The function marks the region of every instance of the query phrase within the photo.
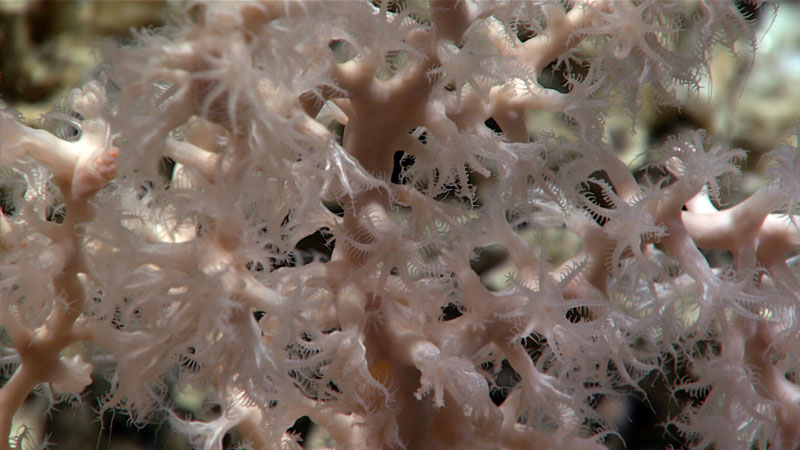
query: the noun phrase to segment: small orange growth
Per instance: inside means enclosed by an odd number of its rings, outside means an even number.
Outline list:
[[[391,366],[389,362],[385,360],[381,360],[370,367],[369,370],[370,374],[379,382],[382,384],[386,384],[391,378],[390,374]]]

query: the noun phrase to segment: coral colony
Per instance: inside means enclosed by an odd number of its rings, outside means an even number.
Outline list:
[[[28,128],[10,106],[0,103],[0,324],[3,328],[5,382],[0,398],[1,448],[34,448],[48,445],[11,419],[32,392],[55,403],[78,400],[94,379],[107,378],[111,388],[92,409],[124,412],[137,424],[165,420],[197,449],[221,449],[224,435],[235,433],[242,449],[299,449],[302,445],[290,429],[300,417],[308,417],[338,449],[603,449],[627,420],[603,405],[644,393],[646,376],[667,379],[674,411],[661,428],[692,449],[796,449],[800,444],[800,282],[791,258],[800,246],[796,209],[800,194],[800,154],[796,147],[780,148],[764,157],[772,180],[736,203],[723,202],[724,185],[749,157],[701,129],[682,129],[643,148],[647,169],[634,170],[609,143],[607,117],[620,108],[636,120],[645,98],[666,109],[705,84],[713,46],[744,52],[757,40],[752,22],[757,3],[711,0],[375,1],[192,2],[164,28],[139,31],[130,45],[104,44],[96,78],[70,93],[63,106],[44,116],[39,129]],[[490,250],[501,253],[507,271],[491,284],[476,265]],[[175,407],[174,392],[203,392],[203,407],[189,415]],[[531,112],[547,113],[561,124],[560,131],[530,133]],[[567,253],[543,241],[545,234],[577,245]],[[729,262],[711,263],[708,250],[729,251]]]

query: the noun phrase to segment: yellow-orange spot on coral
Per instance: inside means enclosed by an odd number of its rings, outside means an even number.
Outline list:
[[[391,366],[388,361],[383,360],[376,363],[369,368],[370,374],[379,382],[383,384],[390,380],[390,374]]]

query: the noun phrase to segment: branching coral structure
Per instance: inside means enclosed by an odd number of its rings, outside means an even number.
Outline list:
[[[236,428],[248,449],[302,448],[289,428],[306,415],[344,449],[602,449],[619,422],[602,402],[642,391],[642,379],[684,365],[686,377],[672,377],[672,394],[682,409],[663,424],[692,448],[795,449],[800,446],[799,325],[800,281],[790,258],[800,247],[797,212],[800,166],[797,146],[779,149],[762,159],[772,166],[772,181],[733,206],[722,203],[720,182],[736,175],[747,155],[700,130],[684,130],[647,151],[648,169],[635,173],[608,144],[606,118],[614,107],[636,115],[646,94],[664,108],[699,90],[714,46],[755,42],[749,4],[710,0],[420,1],[379,1],[193,1],[164,29],[138,31],[131,46],[104,45],[98,78],[71,92],[63,108],[44,117],[42,130],[26,127],[10,107],[0,104],[0,323],[5,331],[4,364],[10,377],[0,391],[0,448],[26,448],[11,419],[33,390],[55,401],[77,396],[99,375],[112,382],[99,410],[124,409],[136,423],[165,418],[198,449],[221,449],[223,435]],[[473,264],[486,248],[503,248],[510,268],[502,286],[488,286]],[[219,412],[191,417],[176,412],[169,392],[198,389]],[[549,230],[581,242],[575,252],[558,259],[534,238]],[[562,118],[568,133],[530,134],[528,112],[545,111]],[[730,251],[730,265],[711,265],[706,250]]]

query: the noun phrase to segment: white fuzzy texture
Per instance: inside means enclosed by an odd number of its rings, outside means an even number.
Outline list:
[[[341,449],[595,449],[626,420],[607,404],[645,390],[644,378],[661,374],[681,402],[666,426],[690,448],[798,448],[800,349],[800,281],[786,255],[798,250],[798,146],[772,154],[774,181],[738,204],[718,209],[721,180],[735,175],[746,156],[700,130],[686,130],[646,150],[650,169],[635,176],[609,145],[607,123],[612,107],[636,114],[647,91],[663,106],[676,104],[682,90],[697,91],[713,44],[753,38],[752,26],[733,2],[668,0],[466,1],[423,2],[198,1],[191,4],[186,17],[161,30],[136,32],[134,46],[105,45],[102,77],[69,94],[72,115],[59,115],[78,131],[68,139],[27,127],[0,104],[0,183],[5,204],[0,222],[0,322],[20,359],[15,373],[0,391],[0,434],[9,434],[12,415],[39,383],[51,383],[56,392],[77,393],[89,385],[94,361],[58,356],[71,343],[88,343],[94,357],[115,363],[106,375],[114,382],[100,409],[123,408],[140,424],[171,405],[165,394],[190,388],[224,410],[214,421],[184,421],[172,410],[171,424],[202,450],[222,449],[222,438],[235,426],[254,449],[299,447],[287,430],[304,415],[325,429]],[[563,131],[530,136],[525,118],[531,110],[559,114]],[[581,241],[576,254],[543,245],[541,237],[555,234]],[[479,268],[495,251],[505,260],[494,267],[505,279]],[[727,250],[734,259],[716,267],[706,251]],[[675,377],[670,360],[694,378]]]

